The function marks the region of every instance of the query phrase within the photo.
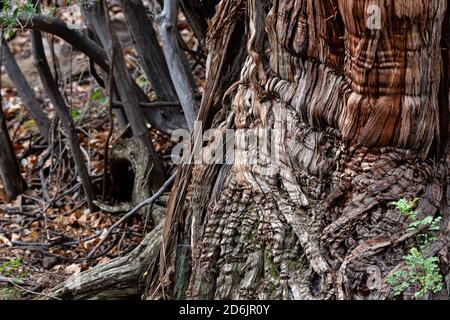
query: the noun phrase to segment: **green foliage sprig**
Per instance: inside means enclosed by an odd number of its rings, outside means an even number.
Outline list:
[[[18,6],[13,9],[13,7],[10,0],[3,0],[2,16],[0,20],[0,24],[3,29],[6,39],[10,38],[14,33],[14,28],[20,27],[24,27],[21,23],[19,17],[24,17],[27,21],[31,21],[33,17],[37,12],[36,6],[29,0],[24,2]]]
[[[439,258],[434,256],[427,257],[424,251],[432,244],[437,241],[437,237],[432,236],[432,232],[439,231],[439,225],[441,221],[441,217],[435,218],[428,216],[422,219],[418,219],[418,212],[414,210],[418,199],[411,201],[403,199],[392,203],[410,222],[408,231],[417,231],[417,240],[419,247],[413,247],[403,259],[406,265],[406,270],[401,270],[394,273],[387,278],[387,283],[393,286],[395,295],[400,295],[407,289],[411,287],[415,289],[414,297],[418,299],[423,297],[429,292],[437,293],[443,289],[443,279],[438,266]]]
[[[27,270],[20,270],[22,265],[21,259],[17,257],[9,261],[3,262],[0,266],[0,275],[7,278],[12,278],[12,281],[19,280],[23,279],[27,274]],[[11,288],[7,286],[0,291],[0,300],[6,300],[15,299],[19,298],[20,291],[15,288]]]

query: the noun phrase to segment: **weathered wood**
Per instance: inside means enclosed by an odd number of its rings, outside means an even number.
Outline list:
[[[146,14],[146,10],[141,0],[120,0],[123,13],[132,36],[134,45],[141,60],[143,69],[155,92],[159,99],[163,101],[179,101],[173,85],[164,55],[159,43],[156,32],[153,27],[152,23]]]
[[[166,60],[170,62],[168,65],[170,74],[180,102],[183,108],[184,114],[190,131],[192,131],[197,117],[198,107],[198,95],[195,82],[187,60],[178,43],[177,32],[178,8],[178,0],[165,0],[163,9],[158,15],[157,19],[158,25],[158,29],[161,39],[164,53]]]
[[[156,32],[153,27],[151,20],[146,16],[146,9],[141,0],[135,0],[127,1],[121,0],[121,6],[133,40],[133,43],[141,60],[141,64],[147,78],[151,84],[152,88],[161,102],[174,102],[179,100],[172,82],[166,61],[158,40]],[[148,110],[143,111],[148,115],[149,122],[155,127],[164,132],[168,133],[181,127],[185,127],[185,120],[180,107],[174,107],[172,108]]]
[[[112,207],[112,210],[107,209],[112,206],[106,206],[96,201],[99,207],[107,210],[104,211],[125,212],[129,211],[148,198],[152,195],[152,173],[153,161],[149,153],[141,152],[146,148],[141,140],[134,138],[129,139],[123,139],[114,144],[110,151],[110,176],[112,188],[112,195],[113,199],[119,195],[123,196],[124,193],[129,193],[131,197],[128,202]],[[152,207],[146,207],[141,210],[142,215],[150,217],[150,222],[154,222],[159,223],[161,216],[152,216]],[[129,166],[133,174],[133,181],[123,181],[131,179],[128,172],[123,172],[124,163]],[[120,167],[117,169],[114,167]]]
[[[208,164],[185,165],[169,201],[160,259],[160,273],[155,275],[148,292],[154,292],[159,279],[165,279],[163,291],[168,295],[183,296],[182,289],[188,299],[388,299],[393,297],[392,289],[386,283],[386,278],[414,243],[406,219],[389,205],[391,200],[420,198],[417,209],[422,216],[441,214],[444,221],[439,236],[447,239],[448,209],[448,157],[436,157],[432,146],[442,143],[448,124],[442,109],[449,107],[441,97],[441,112],[438,106],[439,86],[442,94],[448,96],[442,69],[447,68],[442,56],[440,36],[445,30],[446,3],[436,0],[426,1],[416,5],[410,1],[388,1],[381,9],[381,26],[378,31],[366,28],[367,8],[373,2],[340,0],[324,1],[297,0],[289,1],[268,0],[264,1],[246,1],[245,13],[248,18],[247,58],[241,66],[241,78],[226,92],[232,101],[230,111],[226,102],[219,114],[210,108],[221,91],[216,83],[222,75],[214,70],[207,77],[207,92],[203,100],[200,118],[215,117],[214,128],[228,128],[229,119],[234,119],[232,124],[244,137],[250,133],[262,140],[262,130],[272,130],[278,163],[261,150],[252,150],[259,157],[256,162],[239,162],[249,156],[250,146],[244,143],[236,145],[235,160],[225,177],[209,178],[216,168]],[[233,20],[220,18],[239,8],[239,2],[222,1],[209,31],[217,37],[208,44],[212,60],[221,53],[230,35],[224,31]],[[186,290],[186,279],[176,271],[182,265],[189,268],[190,279]],[[192,254],[188,256],[176,248],[188,244],[192,245]],[[444,290],[428,298],[445,300],[450,293]],[[436,249],[443,261],[449,258],[448,243],[445,250]],[[449,266],[445,263],[440,270],[445,277]],[[411,292],[406,292],[403,298],[411,298]],[[214,148],[212,142],[203,148]]]
[[[88,7],[83,9],[84,14],[90,27],[96,34],[103,46],[107,52],[115,51],[114,72],[116,87],[123,105],[126,116],[134,136],[143,141],[154,162],[152,173],[152,187],[154,191],[158,190],[165,180],[165,176],[162,164],[155,150],[150,138],[148,128],[146,127],[144,114],[140,107],[137,92],[128,70],[126,66],[121,46],[114,31],[112,34],[112,39],[109,38],[109,32],[105,23],[109,12],[105,13],[102,3],[97,2]]]
[[[219,114],[218,119],[225,117],[229,106],[222,105],[228,87],[237,82],[241,71],[241,64],[245,59],[245,42],[246,36],[242,8],[243,2],[234,5],[230,2],[225,1],[218,6],[218,14],[211,22],[211,27],[208,39],[210,49],[207,62],[207,78],[214,80],[206,82],[198,118],[203,124],[202,130],[207,130],[211,125],[215,116]],[[163,231],[163,243],[161,247],[161,254],[158,271],[150,278],[148,291],[146,295],[149,299],[158,296],[161,285],[159,280],[170,276],[173,264],[165,262],[168,256],[172,256],[173,251],[177,246],[177,234],[184,231],[183,225],[179,223],[185,209],[184,204],[186,200],[187,192],[193,177],[193,162],[191,158],[181,167],[167,206],[166,224]],[[195,176],[203,182],[198,181],[198,187],[204,190],[211,190],[215,175],[220,171],[220,167],[211,166]],[[199,200],[193,214],[200,217],[207,208],[204,204],[209,201],[211,195],[206,192],[198,194]],[[176,297],[184,297],[187,292],[181,292],[189,285],[181,282],[177,287]],[[202,222],[197,219],[192,219],[193,230]],[[192,147],[201,143],[195,139],[203,139],[199,137],[193,137]],[[181,270],[176,273],[183,275]],[[189,264],[179,263],[185,266]],[[236,43],[243,44],[235,46]]]
[[[392,299],[395,293],[385,280],[392,272],[404,268],[402,260],[410,248],[418,244],[408,220],[389,203],[394,200],[419,198],[416,209],[420,217],[442,217],[438,240],[425,254],[439,257],[439,271],[449,282],[450,154],[439,152],[439,145],[448,144],[448,77],[443,75],[448,66],[446,47],[441,40],[447,39],[448,11],[447,3],[439,0],[419,1],[400,0],[383,2],[379,29],[370,29],[367,24],[369,0],[291,0],[231,1],[223,0],[210,24],[207,45],[209,51],[206,87],[198,118],[221,133],[230,128],[235,129],[236,140],[234,160],[231,164],[185,164],[181,168],[170,197],[158,255],[153,256],[144,298],[233,299]],[[266,130],[271,132],[274,154],[250,145],[248,135],[262,141]],[[448,299],[450,291],[446,288],[440,292],[427,295],[428,299]],[[224,146],[215,140],[204,145],[202,151],[211,151]],[[176,2],[165,1],[172,23]],[[411,287],[400,298],[414,298]],[[243,44],[244,52],[235,48],[236,43]],[[159,25],[168,17],[162,13]],[[194,144],[201,141],[201,137],[194,137]]]
[[[34,61],[40,77],[43,86],[60,118],[72,153],[77,172],[81,180],[89,208],[93,212],[97,209],[93,203],[95,196],[91,182],[90,176],[86,167],[86,164],[80,149],[74,123],[64,99],[60,92],[57,84],[54,79],[47,61],[40,31],[32,30],[30,36]]]
[[[72,277],[52,290],[51,296],[67,299],[83,300],[90,299],[124,299],[139,298],[145,278],[145,273],[149,267],[154,261],[158,253],[162,224],[160,224],[148,234],[138,247],[125,256],[113,260],[109,263],[95,267]]]

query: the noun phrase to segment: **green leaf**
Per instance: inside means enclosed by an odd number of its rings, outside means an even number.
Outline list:
[[[83,112],[79,109],[77,108],[74,108],[70,109],[70,114],[73,120],[76,122],[80,120],[82,113]]]
[[[98,88],[94,90],[92,94],[90,99],[92,100],[90,101],[96,101],[101,98],[102,94],[103,95],[102,91]]]

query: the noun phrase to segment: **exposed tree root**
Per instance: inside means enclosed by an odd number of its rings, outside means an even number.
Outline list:
[[[139,298],[144,280],[145,273],[155,260],[159,250],[162,231],[162,224],[160,224],[148,234],[138,247],[124,257],[119,257],[104,265],[97,266],[91,269],[71,277],[68,280],[54,288],[50,294],[51,296],[66,299],[122,299]]]

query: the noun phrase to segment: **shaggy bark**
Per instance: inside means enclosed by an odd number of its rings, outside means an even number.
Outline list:
[[[417,207],[420,218],[442,216],[438,238],[425,255],[439,257],[439,271],[445,278],[444,290],[426,295],[427,299],[448,299],[450,284],[449,262],[450,178],[448,80],[448,10],[446,1],[300,0],[224,0],[218,5],[217,13],[210,22],[206,45],[208,49],[207,79],[198,117],[204,129],[213,128],[223,135],[227,129],[235,129],[236,149],[231,163],[195,164],[187,163],[181,167],[168,202],[159,255],[152,256],[151,267],[145,275],[145,298],[232,299],[390,299],[395,295],[385,279],[394,272],[404,268],[403,258],[416,243],[415,232],[409,230],[409,221],[389,203],[394,200],[418,198]],[[251,135],[261,141],[267,139],[266,132],[273,136],[272,144],[278,161],[274,162],[268,149],[256,149],[247,138]],[[200,137],[194,137],[194,145],[203,145],[202,151],[210,155],[222,148],[224,141],[217,138],[203,144]],[[367,21],[371,16],[369,5],[379,5],[381,16],[380,29],[368,29]],[[409,300],[414,294],[411,287],[400,297]]]
[[[439,88],[444,76],[440,44],[445,24],[446,2],[425,0],[418,5],[410,1],[388,1],[381,5],[381,30],[369,30],[366,26],[370,1],[260,1],[250,0],[231,4],[222,2],[216,18],[227,17],[216,28],[236,23],[238,6],[245,7],[247,19],[247,55],[238,84],[227,92],[233,99],[225,116],[216,114],[215,128],[223,131],[228,125],[227,119],[234,118],[233,129],[245,131],[263,140],[263,129],[277,130],[276,147],[280,157],[276,167],[265,154],[260,152],[257,164],[238,161],[248,157],[252,147],[246,143],[238,143],[233,166],[189,165],[183,169],[169,204],[164,230],[159,272],[150,281],[149,298],[164,278],[163,292],[170,297],[185,296],[190,299],[266,298],[287,299],[384,299],[393,297],[392,288],[385,284],[387,276],[402,265],[402,258],[415,242],[404,217],[388,204],[392,200],[419,197],[418,210],[422,217],[439,215],[443,218],[434,253],[440,258],[440,271],[448,281],[449,156],[437,153],[437,146],[448,138],[448,121],[441,121],[448,111],[448,104],[439,108]],[[215,49],[210,42],[210,56],[216,60],[224,50],[223,45]],[[192,254],[183,254],[177,250],[178,245],[191,245]],[[428,297],[434,299],[446,299],[450,293],[446,290]],[[190,277],[180,277],[179,265],[188,270]],[[215,94],[205,94],[202,106]],[[219,38],[226,43],[227,33],[221,32]],[[411,298],[411,292],[406,291],[402,298]],[[214,82],[216,75],[210,75],[207,82]],[[204,113],[214,112],[209,107]]]

